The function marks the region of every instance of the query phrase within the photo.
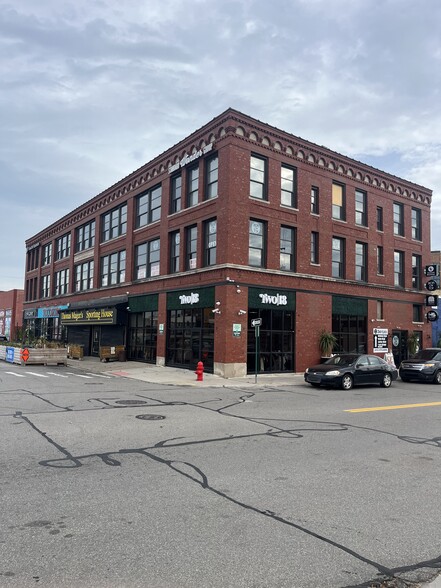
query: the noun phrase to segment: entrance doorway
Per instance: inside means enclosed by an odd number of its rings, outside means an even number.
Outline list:
[[[251,325],[253,319],[259,318],[263,320],[260,327],[260,351],[258,361],[258,372],[273,373],[294,371],[294,310],[258,309],[249,309],[249,324]],[[256,339],[254,328],[248,327],[248,334],[247,357],[247,372],[251,373],[255,372]]]
[[[407,340],[408,334],[408,330],[392,330],[392,351],[394,358],[395,364],[398,368],[403,360],[408,358]]]
[[[99,356],[100,338],[100,333],[101,327],[98,325],[93,325],[91,331],[91,356]]]

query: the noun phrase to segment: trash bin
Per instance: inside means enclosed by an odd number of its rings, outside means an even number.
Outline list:
[[[126,360],[126,353],[125,349],[119,349],[118,352],[117,357],[118,355],[118,361],[123,362],[127,361]]]

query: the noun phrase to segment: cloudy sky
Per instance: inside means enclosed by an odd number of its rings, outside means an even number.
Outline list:
[[[441,4],[440,0],[197,0],[0,0],[0,290],[24,287],[25,240],[154,157],[231,106],[262,121],[432,189],[432,249],[441,249]]]

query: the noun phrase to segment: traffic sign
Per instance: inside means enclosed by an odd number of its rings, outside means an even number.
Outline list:
[[[21,353],[21,357],[23,361],[27,362],[28,358],[29,360],[30,353],[28,349],[26,347]]]
[[[438,314],[436,311],[432,310],[426,314],[427,319],[429,322],[433,322],[437,320],[438,318]]]
[[[262,319],[260,318],[255,318],[257,319],[252,319],[251,324],[254,328],[255,327],[261,326],[262,322]]]
[[[434,280],[430,280],[425,284],[425,288],[430,291],[433,291],[438,289],[438,285],[436,281]]]

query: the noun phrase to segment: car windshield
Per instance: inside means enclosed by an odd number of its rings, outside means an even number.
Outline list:
[[[429,360],[433,359],[439,352],[441,350],[437,349],[425,349],[418,351],[414,356],[413,354],[412,359]]]
[[[325,362],[326,365],[330,365],[349,366],[353,365],[356,361],[358,359],[359,355],[351,355],[347,354],[349,355],[335,355]]]

